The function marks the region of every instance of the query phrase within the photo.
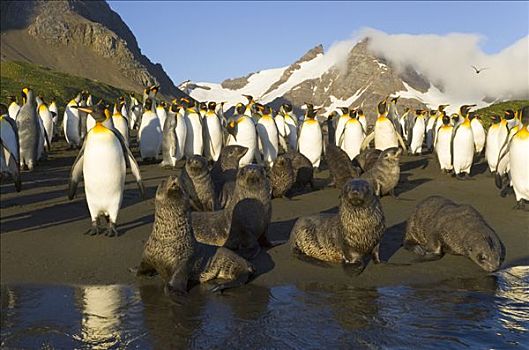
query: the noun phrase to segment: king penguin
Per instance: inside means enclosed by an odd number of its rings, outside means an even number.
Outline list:
[[[455,176],[459,179],[469,179],[474,156],[474,139],[470,121],[468,116],[470,108],[475,107],[475,105],[464,105],[460,107],[459,118],[461,121],[455,124],[452,135],[451,150],[452,164]]]
[[[114,128],[120,133],[124,141],[127,146],[129,145],[129,137],[128,122],[127,118],[123,116],[121,112],[122,108],[120,108],[121,104],[121,101],[117,100],[114,106],[114,110],[112,116],[112,120]]]
[[[160,125],[162,129],[163,129],[165,121],[167,117],[166,105],[164,101],[160,101],[156,107],[156,113],[160,121]]]
[[[21,107],[20,106],[17,102],[17,100],[15,96],[10,96],[8,97],[9,101],[8,114],[11,119],[12,117],[12,120],[16,120],[18,113]]]
[[[275,122],[272,113],[273,113],[272,109],[268,106],[262,106],[262,115],[257,122],[256,129],[262,148],[263,159],[267,167],[271,169],[277,157],[279,149],[279,133]]]
[[[521,123],[518,131],[512,138],[510,142],[509,159],[510,157],[510,172],[511,182],[514,190],[517,203],[516,209],[523,209],[526,202],[529,202],[529,106],[524,106],[521,111]]]
[[[362,149],[366,148],[373,139],[375,140],[375,148],[382,151],[389,148],[401,146],[406,151],[406,147],[402,138],[395,128],[394,124],[391,120],[387,118],[388,111],[387,110],[387,97],[378,104],[378,113],[379,115],[375,123],[375,126],[373,132],[365,138],[361,147]]]
[[[365,114],[361,108],[357,110],[357,118],[362,125],[364,131],[367,132],[367,120]]]
[[[204,153],[205,157],[209,160],[217,161],[220,155],[221,150],[223,145],[223,131],[221,122],[220,118],[216,113],[216,102],[209,102],[207,106],[207,110],[205,114],[203,119],[204,147]]]
[[[402,137],[403,135],[403,131],[399,122],[400,117],[398,112],[397,105],[398,100],[401,96],[396,96],[391,99],[388,109],[388,113],[387,118],[392,121],[392,122],[397,133]]]
[[[38,159],[39,144],[42,140],[41,130],[36,109],[36,103],[33,91],[28,88],[23,88],[22,93],[24,103],[21,107],[16,120],[18,130],[20,153],[20,166],[22,167],[26,166],[31,171],[34,167]]]
[[[501,127],[501,119],[499,115],[494,115],[490,118],[492,119],[492,123],[488,130],[486,139],[485,148],[485,157],[487,161],[489,167],[489,171],[493,174],[496,172],[496,168],[498,159],[499,151],[499,146],[497,141],[498,137],[498,133]]]
[[[80,125],[80,121],[79,110],[71,107],[79,107],[82,98],[81,93],[78,93],[74,99],[70,100],[65,109],[63,118],[64,134],[67,142],[71,148],[76,148],[80,147],[81,143]]]
[[[130,129],[136,129],[140,123],[140,121],[142,113],[142,106],[139,102],[134,93],[131,93],[130,96],[129,125]]]
[[[502,156],[502,152],[507,152],[507,148],[508,144],[514,133],[518,131],[517,126],[517,121],[515,117],[515,112],[512,110],[505,111],[504,119],[500,123],[500,127],[497,135],[498,159],[496,163],[496,177],[498,176],[503,177],[508,173],[509,169],[509,156]]]
[[[49,149],[51,146],[51,141],[54,134],[54,126],[53,115],[49,109],[48,105],[44,102],[43,98],[39,96],[36,100],[37,100],[37,108],[39,116],[40,117],[43,129],[45,141]]]
[[[281,112],[284,118],[286,127],[285,131],[288,138],[288,143],[290,150],[297,150],[298,128],[298,121],[296,116],[293,111],[292,104],[286,103],[281,106]]]
[[[347,153],[348,157],[352,160],[360,153],[360,149],[363,141],[364,141],[365,133],[362,127],[362,124],[358,121],[357,116],[357,111],[354,110],[350,112],[349,111],[350,117],[346,122],[343,129],[342,135],[339,136],[341,140],[338,142],[341,146],[339,147]]]
[[[186,104],[185,107],[185,120],[187,131],[186,137],[185,152],[186,159],[191,157],[194,155],[202,155],[203,153],[204,142],[203,141],[203,129],[201,117],[196,107],[194,102],[189,100],[185,99]]]
[[[153,101],[148,97],[144,103],[144,112],[141,119],[141,123],[138,135],[138,139],[141,158],[145,161],[155,161],[159,156],[162,140],[162,132],[159,118],[152,108]]]
[[[50,138],[50,140],[58,136],[60,127],[57,127],[59,123],[59,116],[57,104],[55,98],[52,98],[48,108],[49,108],[49,110],[52,114],[52,118],[54,125],[54,134],[52,135],[48,135]]]
[[[417,109],[415,113],[415,117],[411,119],[408,125],[408,143],[410,148],[409,150],[410,154],[421,154],[425,134],[425,130],[426,126],[425,118],[427,111],[423,110]]]
[[[345,125],[350,118],[350,115],[349,108],[345,107],[339,108],[342,112],[341,116],[340,116],[336,122],[335,133],[334,137],[335,141],[335,145],[343,149],[341,143],[340,145],[340,141],[343,141],[342,135],[344,130]]]
[[[321,128],[316,116],[317,110],[315,110],[312,104],[305,103],[307,109],[305,113],[305,117],[300,129],[299,137],[298,141],[299,145],[299,152],[309,159],[314,167],[318,168],[320,164],[323,148],[323,137]]]
[[[257,134],[253,120],[250,116],[245,115],[246,108],[244,104],[240,103],[235,106],[235,114],[231,119],[227,126],[227,131],[229,134],[227,145],[237,145],[246,147],[248,150],[245,154],[239,161],[239,168],[252,163],[254,159],[259,163],[262,163],[261,155],[258,150]]]
[[[473,132],[475,149],[475,152],[478,156],[483,150],[485,145],[486,137],[486,133],[479,116],[474,113],[470,113],[469,118],[471,121],[471,127]]]
[[[451,148],[451,144],[453,129],[453,127],[450,122],[450,117],[446,115],[446,114],[443,110],[441,113],[441,119],[443,123],[435,133],[435,139],[433,143],[436,155],[442,172],[447,174],[453,169],[452,165]]]
[[[132,154],[121,136],[116,130],[105,127],[102,122],[109,113],[101,103],[91,108],[81,107],[86,113],[90,113],[96,120],[96,126],[89,131],[81,149],[72,167],[70,176],[68,196],[70,200],[74,198],[78,184],[83,176],[86,198],[92,221],[92,228],[87,232],[91,235],[100,234],[100,218],[107,217],[108,225],[105,235],[110,236],[117,236],[115,225],[123,196],[126,172],[126,167],[130,166],[143,198],[144,190],[139,168]]]
[[[16,191],[20,193],[21,189],[20,166],[18,130],[15,121],[9,116],[8,107],[3,104],[0,104],[0,177],[7,175],[13,179]]]

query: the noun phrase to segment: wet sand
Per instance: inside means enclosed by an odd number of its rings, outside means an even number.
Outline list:
[[[119,238],[83,235],[89,229],[90,220],[82,186],[78,190],[77,197],[72,201],[67,200],[67,184],[69,172],[77,151],[69,151],[63,142],[56,142],[48,160],[39,165],[33,173],[23,172],[23,191],[17,194],[11,182],[1,184],[1,236],[1,284],[116,284],[159,283],[157,278],[150,281],[139,280],[128,270],[140,262],[143,245],[152,228],[155,190],[160,180],[177,171],[161,169],[158,165],[140,165],[148,199],[141,201],[132,175],[128,175],[123,204],[118,219]],[[422,263],[412,263],[416,256],[400,248],[406,220],[417,203],[429,195],[440,194],[455,201],[473,205],[496,231],[504,243],[507,253],[504,266],[529,265],[529,212],[511,209],[516,202],[513,195],[501,199],[482,159],[473,168],[473,181],[460,181],[441,174],[434,158],[429,155],[403,158],[401,164],[401,180],[397,189],[398,198],[384,197],[382,203],[386,218],[387,229],[381,245],[381,258],[389,263],[377,265],[370,263],[361,275],[354,277],[345,274],[341,267],[324,267],[311,264],[292,257],[287,245],[279,245],[261,254],[254,260],[259,273],[251,283],[260,286],[291,284],[309,286],[315,282],[336,286],[350,286],[369,287],[402,284],[428,284],[450,279],[467,278],[487,274],[465,257],[447,256],[438,261]],[[271,240],[285,241],[297,217],[324,211],[336,211],[338,190],[325,187],[321,190],[296,196],[292,200],[278,199],[273,200],[273,222],[268,233]],[[317,173],[318,185],[323,187],[327,182],[328,172]]]

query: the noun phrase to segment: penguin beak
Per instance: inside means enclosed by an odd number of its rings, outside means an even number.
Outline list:
[[[233,121],[231,121],[227,126],[227,130],[229,134],[233,136],[236,141],[237,141],[236,137],[237,129],[237,124]]]
[[[94,111],[93,110],[92,108],[82,107],[75,106],[71,106],[71,108],[75,108],[79,110],[80,111],[85,112],[89,114],[90,114]]]

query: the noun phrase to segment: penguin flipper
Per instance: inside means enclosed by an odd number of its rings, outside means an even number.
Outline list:
[[[503,158],[508,154],[510,147],[510,141],[513,140],[511,139],[508,134],[502,146],[498,155],[497,166],[498,166]]]
[[[453,166],[454,162],[454,140],[458,129],[461,124],[458,125],[453,128],[453,129],[451,137],[450,148],[450,154],[451,160],[450,165]]]
[[[69,180],[68,193],[68,197],[70,201],[75,197],[77,186],[81,179],[83,173],[84,153],[86,143],[84,143],[72,167]]]
[[[17,153],[15,159],[16,159],[18,163],[20,159],[20,151],[19,136],[18,129],[16,121],[10,118],[4,118],[4,120],[8,122],[13,130],[15,136],[16,142]],[[13,150],[9,150],[11,153],[12,154]]]
[[[398,141],[402,147],[405,152],[407,149],[406,144],[405,144],[403,139],[400,133],[398,132],[396,132],[397,137]]]
[[[361,151],[367,148],[372,140],[374,139],[375,135],[374,131],[373,131],[368,135],[367,135],[361,145],[360,149]]]

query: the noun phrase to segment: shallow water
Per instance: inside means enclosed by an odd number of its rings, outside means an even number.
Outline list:
[[[253,283],[221,295],[210,294],[202,287],[194,288],[183,306],[172,304],[164,295],[159,284],[144,284],[136,286],[31,286],[25,285],[1,286],[1,348],[87,348],[96,349],[119,348],[157,349],[206,348],[285,348],[289,349],[354,348],[444,348],[500,349],[511,348],[527,349],[529,345],[529,266],[512,268],[490,276],[471,279],[446,281],[440,284],[424,286],[393,286],[374,288],[334,288],[317,284],[263,287]]]

